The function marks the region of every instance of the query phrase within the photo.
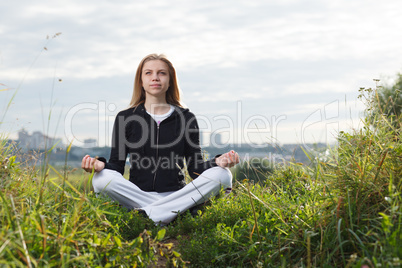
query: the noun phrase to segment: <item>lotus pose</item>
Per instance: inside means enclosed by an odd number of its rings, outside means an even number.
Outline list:
[[[195,116],[187,109],[183,108],[180,102],[180,93],[174,68],[171,62],[163,55],[152,54],[145,57],[140,63],[136,72],[133,94],[129,108],[118,113],[114,122],[112,142],[110,157],[108,161],[102,157],[96,158],[85,155],[82,160],[82,168],[90,173],[94,169],[93,186],[95,192],[105,194],[125,207],[140,210],[146,213],[155,223],[166,224],[174,220],[177,215],[197,205],[205,202],[211,197],[218,194],[221,189],[232,189],[232,174],[228,168],[239,162],[239,155],[233,151],[217,156],[208,161],[204,161],[199,143],[199,130]],[[123,177],[127,156],[131,165],[129,181]],[[187,173],[192,179],[191,183],[185,184],[185,167],[187,167]]]

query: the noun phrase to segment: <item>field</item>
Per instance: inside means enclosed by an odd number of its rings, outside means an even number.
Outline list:
[[[215,199],[205,206],[195,215],[184,213],[168,226],[160,227],[136,212],[130,212],[105,198],[95,196],[90,187],[91,175],[67,168],[55,168],[45,164],[38,167],[16,162],[9,145],[4,142],[0,145],[0,197],[0,267],[147,267],[151,266],[186,267],[400,267],[402,255],[402,202],[401,189],[402,165],[401,116],[388,116],[375,111],[376,90],[364,89],[361,94],[367,101],[367,113],[363,128],[348,133],[344,132],[339,133],[338,146],[324,154],[306,152],[312,164],[286,163],[278,165],[271,172],[243,167],[236,169],[236,173],[251,179],[236,180],[233,192]]]

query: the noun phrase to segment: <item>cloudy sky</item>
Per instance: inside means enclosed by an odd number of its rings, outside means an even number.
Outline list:
[[[205,144],[211,132],[222,133],[222,141],[258,143],[332,142],[337,130],[348,130],[358,127],[363,106],[357,98],[359,87],[375,87],[373,79],[380,78],[382,83],[389,83],[402,68],[402,2],[398,0],[373,1],[369,0],[308,1],[288,0],[283,1],[259,0],[236,1],[232,0],[108,1],[104,0],[78,1],[17,0],[0,2],[0,107],[2,124],[0,130],[13,138],[22,127],[31,132],[39,130],[81,146],[85,138],[97,138],[100,145],[109,144],[111,125],[117,112],[126,108],[131,98],[134,75],[139,62],[145,55],[156,52],[166,54],[176,67],[185,105],[197,115]]]

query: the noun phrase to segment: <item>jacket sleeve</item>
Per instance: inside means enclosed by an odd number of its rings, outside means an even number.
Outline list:
[[[216,155],[213,159],[205,161],[204,160],[199,142],[199,131],[198,124],[194,115],[193,114],[187,123],[185,137],[185,154],[187,165],[187,169],[189,174],[192,179],[196,179],[202,172],[209,168],[217,166],[215,159],[221,155]]]
[[[110,157],[108,162],[104,161],[105,163],[105,168],[117,171],[123,175],[124,173],[126,160],[128,152],[126,144],[127,140],[125,118],[120,112],[116,117],[113,128],[112,142],[111,147]],[[101,159],[101,161],[105,158]]]

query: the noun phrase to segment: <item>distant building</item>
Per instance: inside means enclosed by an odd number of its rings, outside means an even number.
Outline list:
[[[90,148],[99,146],[97,144],[97,140],[92,138],[88,139],[85,139],[84,142],[84,148]]]
[[[210,146],[217,147],[221,147],[223,145],[222,138],[222,134],[214,132],[212,134],[211,132],[210,141]]]
[[[204,134],[201,130],[199,133],[199,143],[201,147],[202,147],[209,145],[205,142],[207,142],[205,139]]]
[[[30,143],[30,136],[26,130],[24,129],[22,129],[22,130],[18,132],[18,142],[20,147],[24,148],[28,148],[28,146]]]
[[[23,129],[18,132],[18,146],[24,150],[35,150],[33,149],[42,150],[49,149],[57,143],[58,147],[64,146],[61,140],[62,139],[57,139],[51,138],[38,131],[33,132],[31,136],[25,129]]]

